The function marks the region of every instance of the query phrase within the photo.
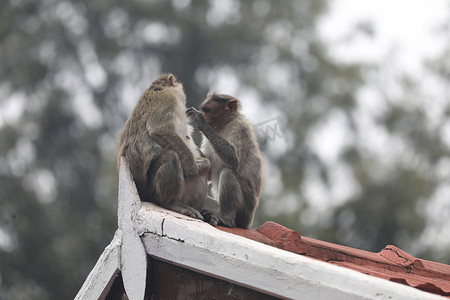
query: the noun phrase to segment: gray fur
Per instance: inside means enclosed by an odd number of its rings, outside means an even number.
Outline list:
[[[263,160],[251,125],[239,111],[234,114],[229,122],[217,132],[207,124],[201,112],[191,108],[187,112],[196,122],[199,129],[205,136],[202,143],[202,151],[211,163],[210,177],[213,188],[213,196],[219,200],[220,210],[202,210],[203,217],[213,223],[217,221],[219,225],[234,227],[249,228],[252,223],[255,211],[258,205],[263,185]],[[212,96],[208,95],[207,100]]]

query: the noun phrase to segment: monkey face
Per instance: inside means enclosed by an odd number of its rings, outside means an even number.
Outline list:
[[[213,127],[217,132],[226,124],[231,120],[232,114],[227,107],[226,103],[219,102],[208,99],[202,104],[201,109],[203,111],[203,115],[206,123]]]

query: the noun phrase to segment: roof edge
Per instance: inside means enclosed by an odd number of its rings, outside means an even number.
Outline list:
[[[318,297],[340,299],[385,299],[389,298],[426,299],[442,299],[442,297],[418,290],[414,288],[368,275],[352,270],[262,244],[252,240],[214,228],[208,224],[162,208],[151,203],[143,203],[138,215],[139,231],[145,246],[147,253],[153,257],[202,273],[275,296],[285,298],[298,298],[300,294],[305,299],[318,299]]]

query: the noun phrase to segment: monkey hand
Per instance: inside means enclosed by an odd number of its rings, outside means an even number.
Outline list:
[[[191,107],[187,109],[186,112],[186,113],[188,117],[195,117],[195,115],[201,114],[203,113],[199,111],[193,107]]]
[[[203,132],[207,126],[207,124],[204,118],[203,113],[194,108],[190,108],[186,110],[187,115],[193,119],[196,123],[198,129]]]
[[[201,157],[195,160],[198,168],[198,172],[200,176],[205,176],[209,172],[211,164],[210,165],[210,160],[207,158]]]

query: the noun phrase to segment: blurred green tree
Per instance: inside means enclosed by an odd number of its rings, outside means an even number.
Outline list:
[[[426,218],[415,207],[433,193],[440,180],[431,174],[438,160],[448,154],[448,148],[433,128],[428,128],[421,107],[404,107],[411,94],[388,102],[388,107],[376,116],[376,124],[401,150],[386,144],[383,150],[406,158],[398,161],[395,155],[384,156],[378,149],[369,149],[364,124],[360,123],[361,105],[357,95],[375,67],[340,63],[332,58],[326,45],[317,34],[317,24],[327,9],[326,0],[278,1],[191,1],[187,0],[117,1],[8,0],[0,3],[0,198],[0,294],[2,299],[67,299],[74,296],[116,229],[117,172],[115,166],[118,137],[124,123],[140,94],[159,73],[172,72],[183,82],[190,106],[198,106],[210,87],[228,88],[220,92],[236,94],[248,109],[255,98],[262,128],[269,117],[280,116],[289,139],[262,140],[267,166],[266,188],[255,221],[255,226],[271,219],[307,235],[376,251],[390,242],[404,248],[423,232]],[[336,124],[343,129],[344,147],[336,148],[327,134]],[[333,160],[318,152],[319,145],[333,151]],[[411,91],[411,80],[403,80],[404,91]],[[408,146],[417,150],[408,152]]]

